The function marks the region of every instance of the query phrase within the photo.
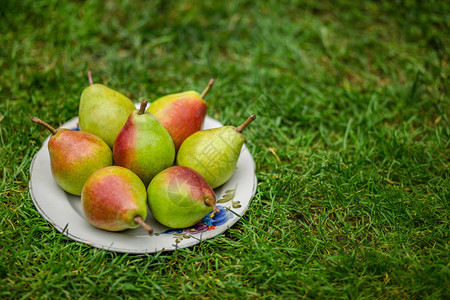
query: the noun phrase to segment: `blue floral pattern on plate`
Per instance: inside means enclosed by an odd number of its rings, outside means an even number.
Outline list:
[[[234,215],[223,206],[218,205],[217,208],[220,210],[217,214],[212,211],[205,216],[200,222],[193,226],[188,228],[182,229],[170,229],[163,232],[160,234],[168,234],[183,235],[183,233],[198,234],[207,231],[215,229],[215,227],[225,224],[229,219],[233,218]]]

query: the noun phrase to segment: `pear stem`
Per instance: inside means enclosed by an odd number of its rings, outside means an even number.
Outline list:
[[[44,121],[37,117],[32,117],[32,121],[38,124],[40,124],[45,127],[54,135],[57,133],[57,130],[53,127]]]
[[[140,216],[136,216],[134,219],[134,223],[135,222],[141,226],[147,231],[149,235],[152,235],[153,233],[153,229],[148,224],[144,222],[142,218]]]
[[[251,115],[249,118],[240,125],[234,129],[239,133],[243,133],[241,132],[252,122],[256,119],[256,115]]]
[[[138,114],[139,115],[145,114],[144,113],[148,102],[146,101],[148,100],[142,100],[141,103],[140,108]]]
[[[91,85],[95,84],[93,83],[92,74],[90,70],[88,70],[87,73],[88,78],[90,86]]]
[[[211,78],[207,86],[204,90],[201,95],[201,97],[203,100],[208,93],[212,87],[215,81],[215,79],[213,78]]]
[[[215,201],[211,200],[213,199],[208,198],[205,201],[204,200],[205,204],[212,207],[214,213],[219,213],[220,211],[220,209],[215,205]]]

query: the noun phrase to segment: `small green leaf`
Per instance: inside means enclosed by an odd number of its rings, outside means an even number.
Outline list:
[[[218,203],[225,203],[231,201],[229,199],[225,199],[223,198],[215,202]]]
[[[232,200],[234,198],[235,194],[234,193],[232,194],[227,194],[222,197],[225,199]]]

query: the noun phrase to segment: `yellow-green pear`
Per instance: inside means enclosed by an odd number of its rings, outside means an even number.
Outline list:
[[[91,133],[101,138],[112,148],[115,140],[130,114],[135,108],[134,104],[129,98],[122,94],[101,84],[93,84],[91,75],[88,71],[90,86],[84,89],[81,95],[79,109],[79,120],[80,130]]]
[[[216,207],[216,197],[214,192],[201,175],[195,171],[189,168],[181,166],[173,166],[158,173],[152,180],[147,189],[149,209],[156,220],[166,226],[174,228],[184,228],[195,225],[206,215],[212,211],[217,212],[220,210]]]
[[[182,144],[177,154],[177,165],[188,167],[201,174],[212,188],[219,187],[230,179],[233,174],[245,139],[242,133],[243,129],[257,117],[252,114],[244,123],[237,127],[229,126],[199,131],[187,138]]]

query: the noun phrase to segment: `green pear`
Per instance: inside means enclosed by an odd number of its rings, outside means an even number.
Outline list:
[[[166,130],[151,113],[145,111],[147,101],[142,101],[140,109],[132,112],[122,129],[118,135],[113,147],[113,156],[115,164],[130,169],[139,176],[146,186],[147,186],[153,177],[165,168],[172,166],[175,158],[175,151],[174,144],[170,135]]]
[[[156,100],[150,105],[147,111],[153,114],[158,120],[167,130],[173,139],[176,151],[177,151],[185,139],[194,133],[200,130],[206,115],[207,105],[204,99],[214,83],[214,79],[211,79],[204,91],[200,94],[195,91],[189,91],[167,95]]]
[[[218,209],[215,205],[216,199],[214,192],[201,175],[195,171],[187,167],[179,166],[173,166],[157,174],[152,180],[147,189],[149,209],[157,221],[166,226],[174,228],[185,228],[194,225],[199,222],[202,218],[213,210],[218,213]]]
[[[48,143],[51,171],[56,183],[64,190],[69,193],[76,195],[81,195],[82,187],[91,174],[100,169],[112,165],[112,152],[108,145],[100,138],[90,133],[65,129],[55,129],[51,126],[37,117],[33,117],[32,121],[42,125],[49,129],[52,134]]]
[[[133,102],[128,98],[122,94],[101,84],[93,84],[90,72],[88,74],[91,85],[84,89],[81,95],[79,109],[79,120],[80,130],[91,133],[101,138],[111,147],[112,147],[117,135],[122,128],[131,112],[135,109]]]
[[[152,228],[144,222],[147,216],[147,197],[146,188],[138,176],[131,171],[125,168],[117,166],[110,166],[97,171],[90,176],[83,187],[81,197],[81,203],[83,212],[88,222],[92,225],[98,228],[110,231],[121,231],[127,229],[137,228],[140,224],[151,235],[153,231]]]
[[[229,180],[233,174],[243,145],[245,140],[242,132],[244,128],[254,120],[256,116],[252,114],[244,123],[237,127],[228,126],[200,131],[196,132],[185,140],[178,151],[177,158],[177,165],[189,167],[201,174],[212,188],[220,186]]]

